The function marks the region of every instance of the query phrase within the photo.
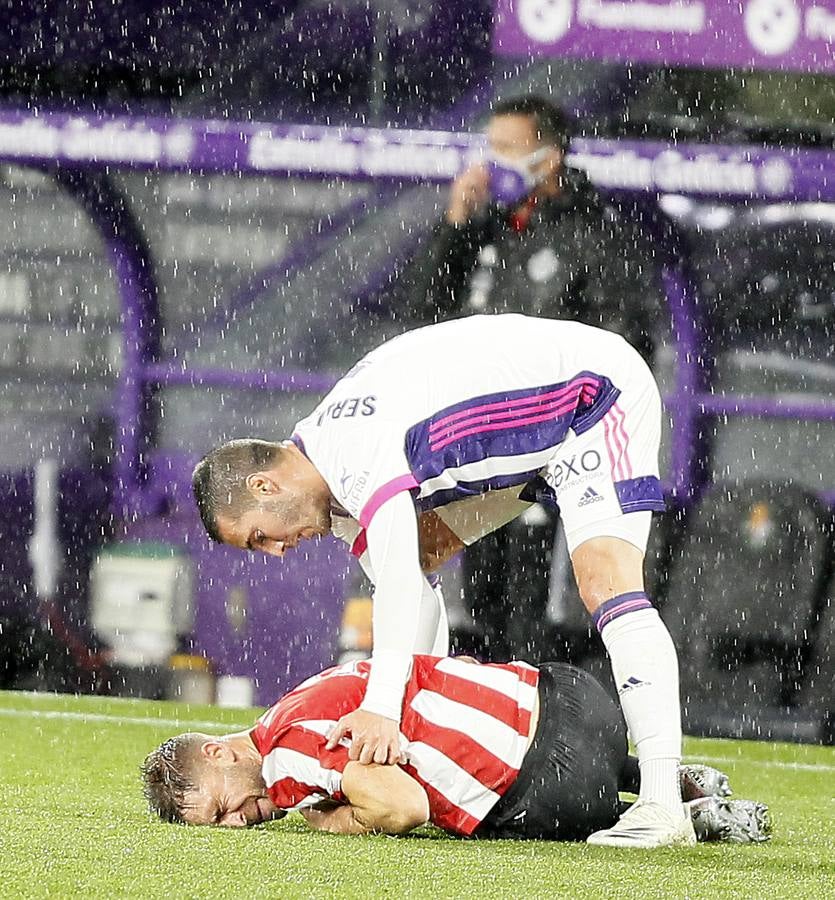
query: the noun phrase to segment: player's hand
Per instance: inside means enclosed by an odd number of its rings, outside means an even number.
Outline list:
[[[478,209],[486,204],[489,199],[489,176],[487,168],[484,164],[478,163],[471,166],[455,179],[451,186],[450,191],[446,219],[450,224],[461,225],[469,221]]]
[[[365,764],[375,763],[392,766],[400,761],[399,723],[383,716],[359,709],[342,717],[329,734],[326,749],[334,749],[342,738],[350,734],[352,742],[349,752],[349,759]]]

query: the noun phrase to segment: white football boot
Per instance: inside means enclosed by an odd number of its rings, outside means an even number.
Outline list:
[[[676,816],[665,807],[657,802],[638,799],[624,814],[612,828],[596,832],[587,838],[587,844],[625,848],[650,849],[668,847],[690,847],[696,845],[696,836],[690,815]]]

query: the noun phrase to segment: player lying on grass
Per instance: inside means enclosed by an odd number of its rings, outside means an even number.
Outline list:
[[[344,737],[333,750],[327,749],[327,737],[339,719],[362,703],[372,666],[367,660],[334,667],[305,681],[265,712],[251,730],[215,737],[190,732],[170,739],[147,756],[142,768],[145,794],[153,811],[169,822],[234,826],[255,825],[297,809],[314,829],[349,834],[376,832],[402,834],[428,821],[455,835],[497,838],[582,840],[598,829],[611,827],[623,810],[618,791],[636,792],[640,781],[637,759],[628,756],[625,725],[619,709],[595,679],[573,666],[549,662],[536,668],[524,662],[493,664],[415,655],[402,709],[400,765],[390,766],[349,761],[350,740]],[[768,809],[762,804],[725,798],[730,793],[725,776],[706,766],[682,766],[681,783],[697,835],[703,840],[766,841],[769,828]]]

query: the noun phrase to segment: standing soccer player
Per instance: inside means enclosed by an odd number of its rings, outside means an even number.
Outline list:
[[[662,406],[652,374],[638,353],[618,335],[578,323],[502,315],[472,317],[416,330],[384,344],[357,363],[285,442],[233,441],[209,453],[194,470],[193,487],[203,523],[214,540],[280,556],[303,540],[333,532],[347,542],[374,583],[374,665],[362,706],[342,717],[330,737],[331,748],[350,732],[352,760],[395,764],[404,692],[414,652],[446,653],[447,631],[442,599],[424,574],[464,547],[523,513],[533,502],[558,503],[580,595],[607,646],[627,725],[637,751],[641,773],[640,798],[613,827],[590,836],[591,843],[645,848],[695,843],[695,836],[681,801],[678,774],[681,745],[677,655],[668,632],[644,591],[643,562],[653,511],[665,508],[657,470]]]

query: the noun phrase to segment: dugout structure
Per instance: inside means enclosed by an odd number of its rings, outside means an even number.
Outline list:
[[[342,553],[327,544],[309,552],[310,559],[278,568],[204,544],[188,495],[188,473],[197,455],[212,442],[243,433],[285,434],[347,363],[401,325],[396,314],[381,314],[379,299],[391,277],[392,261],[407,253],[438,209],[444,185],[483,149],[481,137],[458,132],[341,128],[263,123],[9,112],[0,113],[0,159],[5,161],[3,189],[14,213],[6,226],[6,267],[0,278],[5,367],[8,374],[6,456],[25,471],[41,456],[58,456],[66,466],[85,451],[113,463],[108,485],[118,535],[185,543],[198,562],[196,648],[216,660],[222,672],[255,675],[261,701],[329,661],[346,574]],[[795,219],[828,216],[835,198],[835,153],[828,150],[577,138],[571,159],[619,204],[632,206],[654,232],[670,320],[658,327],[670,336],[659,364],[671,426],[666,439],[665,484],[673,506],[687,508],[716,471],[742,476],[745,461],[721,435],[740,426],[764,451],[748,468],[762,477],[790,473],[831,501],[825,446],[835,420],[830,366],[825,355],[808,370],[787,367],[747,368],[747,385],[716,361],[749,358],[708,321],[722,301],[707,304],[693,248],[711,215],[766,220],[796,210]],[[750,428],[760,423],[801,423],[811,440],[773,454],[772,436],[794,431]],[[230,616],[230,595],[247,614]],[[703,464],[710,445],[715,466]]]

